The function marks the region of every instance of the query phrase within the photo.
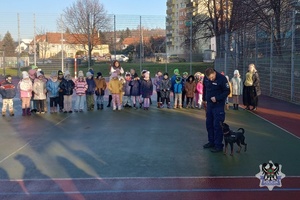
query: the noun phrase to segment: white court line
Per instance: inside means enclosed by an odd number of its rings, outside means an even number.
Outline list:
[[[165,180],[172,179],[225,179],[231,179],[250,178],[257,179],[257,176],[256,178],[254,174],[253,176],[208,176],[182,177],[111,177],[103,178],[99,177],[87,178],[59,178],[39,179],[11,179],[7,180],[3,179],[0,179],[0,182],[4,182],[11,181],[11,182],[16,181],[52,181],[54,180],[61,181],[88,180],[132,180],[137,179],[135,180],[148,179],[162,180],[165,179]],[[284,178],[300,178],[300,176],[287,176]]]
[[[36,140],[40,138],[41,137],[43,136],[41,136],[36,138],[35,138],[31,140],[21,147],[7,156],[1,160],[0,159],[0,164],[15,154],[23,149],[31,143]],[[70,115],[66,117],[54,125],[55,126],[59,125],[60,124],[68,118],[70,117]]]
[[[282,130],[295,137],[298,139],[300,139],[300,137],[292,133],[276,124],[268,120],[263,117],[258,115],[259,114],[253,113],[255,112],[247,111],[258,117],[261,119],[262,119],[267,122],[273,125]]]
[[[15,151],[4,158],[0,161],[0,163],[1,163],[15,154],[19,151],[21,150],[27,146],[28,146],[28,145],[31,141],[27,143]]]

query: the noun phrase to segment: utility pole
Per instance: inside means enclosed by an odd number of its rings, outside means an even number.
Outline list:
[[[64,44],[63,41],[64,43],[63,28],[63,20],[61,15],[61,70],[64,71]]]
[[[20,77],[20,57],[21,53],[20,40],[20,22],[19,13],[17,14],[18,26],[18,57],[17,61],[18,69],[18,77]]]
[[[34,53],[34,64],[36,67],[36,27],[35,14],[34,15],[34,45],[33,49]]]
[[[90,15],[88,12],[87,16],[88,22],[87,26],[88,30],[87,29],[88,33],[88,67],[90,70],[91,64],[91,45],[90,30]]]

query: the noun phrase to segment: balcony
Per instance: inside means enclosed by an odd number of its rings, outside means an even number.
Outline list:
[[[172,45],[172,41],[170,41],[166,42],[167,45],[170,46]]]
[[[168,33],[167,32],[166,37],[172,37],[172,33]]]

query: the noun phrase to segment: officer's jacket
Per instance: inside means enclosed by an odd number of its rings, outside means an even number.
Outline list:
[[[203,92],[203,100],[208,102],[206,103],[217,106],[224,106],[225,104],[226,99],[230,92],[230,89],[229,84],[225,76],[217,72],[216,73],[216,79],[213,81],[211,81],[205,76],[203,83],[204,83]],[[215,97],[217,102],[215,103],[214,104],[211,100],[211,97]]]

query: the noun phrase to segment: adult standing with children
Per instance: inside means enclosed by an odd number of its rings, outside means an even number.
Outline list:
[[[205,148],[212,148],[211,152],[223,152],[223,134],[221,126],[221,123],[225,121],[225,113],[224,108],[226,99],[230,92],[229,84],[225,76],[216,71],[212,68],[206,68],[205,75],[203,83],[204,84],[203,91],[203,103],[206,110],[206,127],[208,134],[208,143],[203,146]]]
[[[260,96],[261,95],[260,82],[259,76],[255,66],[254,64],[249,64],[244,83],[243,94],[243,103],[246,107],[244,108],[247,110],[255,110],[257,109],[258,101],[258,96]],[[252,108],[249,107],[252,106]]]

